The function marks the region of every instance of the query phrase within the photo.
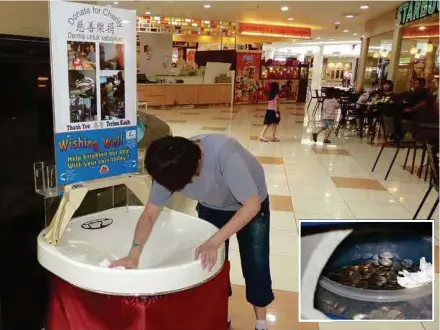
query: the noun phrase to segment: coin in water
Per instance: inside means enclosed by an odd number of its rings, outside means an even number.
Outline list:
[[[393,260],[388,258],[383,258],[379,260],[379,263],[384,266],[387,266],[388,267],[393,265]]]
[[[403,313],[401,311],[394,309],[387,312],[386,317],[388,319],[402,319],[403,317]]]
[[[384,313],[383,313],[379,310],[373,310],[370,314],[371,318],[374,319],[384,319],[385,317]]]
[[[392,259],[393,258],[393,254],[390,252],[383,252],[379,254],[380,258],[388,259]]]
[[[384,276],[377,275],[373,277],[374,283],[378,286],[382,286],[386,284],[387,282],[387,280],[385,276]]]
[[[369,317],[368,315],[364,314],[357,314],[353,316],[354,321],[355,320],[359,320],[368,319]]]

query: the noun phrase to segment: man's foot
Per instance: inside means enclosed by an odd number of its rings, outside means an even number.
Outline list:
[[[326,139],[322,142],[325,144],[331,144],[331,141],[328,139]]]
[[[318,134],[317,133],[313,133],[312,136],[312,140],[315,142],[317,142]]]
[[[268,330],[267,323],[266,321],[258,320],[257,319],[255,330]]]
[[[275,137],[271,139],[271,142],[279,142],[281,141],[277,138]]]
[[[260,137],[259,140],[261,142],[270,142],[268,140],[263,137]]]

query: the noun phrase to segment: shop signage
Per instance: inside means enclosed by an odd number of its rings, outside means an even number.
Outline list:
[[[136,104],[136,19],[134,11],[61,1],[50,1],[50,33],[54,123],[57,187],[61,189],[68,184],[134,172],[138,170],[136,129],[137,125]]]
[[[411,22],[416,21],[425,17],[433,15],[439,12],[439,1],[423,1],[417,0],[419,1],[408,1],[402,4],[398,7],[397,14],[397,24],[400,25],[406,24]]]
[[[282,26],[266,25],[250,23],[240,23],[239,28],[240,34],[245,35],[263,36],[272,37],[279,37],[301,39],[311,39],[311,29],[302,27]]]

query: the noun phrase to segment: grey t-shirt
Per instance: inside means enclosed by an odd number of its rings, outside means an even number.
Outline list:
[[[199,201],[203,205],[210,208],[222,210],[233,211],[240,209],[242,203],[254,195],[258,193],[262,202],[265,200],[268,194],[265,179],[264,169],[257,159],[237,141],[233,138],[222,134],[208,134],[191,138],[191,140],[200,142],[203,147],[204,156],[201,174],[179,192],[186,197]],[[160,207],[166,205],[171,196],[171,192],[156,182],[153,182],[148,202]]]

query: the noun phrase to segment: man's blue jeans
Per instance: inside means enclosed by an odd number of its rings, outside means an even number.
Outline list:
[[[248,302],[257,307],[265,307],[271,303],[274,299],[272,288],[269,259],[270,249],[269,237],[270,229],[270,214],[269,199],[268,197],[262,202],[260,212],[242,229],[237,234],[242,270],[246,285],[246,297]],[[198,213],[198,217],[214,225],[220,229],[234,216],[235,211],[225,211],[209,208],[198,203],[196,209]],[[226,243],[226,259],[228,259],[229,245],[229,239]],[[230,286],[230,296],[232,291]]]

